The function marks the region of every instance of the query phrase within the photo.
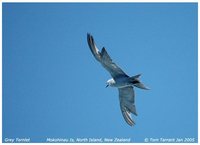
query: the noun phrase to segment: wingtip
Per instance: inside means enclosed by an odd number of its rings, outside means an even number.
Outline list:
[[[133,123],[128,123],[130,127],[131,125],[131,127],[135,126],[135,122],[131,122]]]
[[[128,115],[127,111],[126,111],[122,113],[127,124],[131,126],[134,126],[135,124],[134,120],[132,119],[130,115]]]
[[[92,37],[91,33],[88,32],[87,34],[87,38],[92,38],[93,40],[93,35]]]
[[[89,33],[87,33],[87,39],[89,47],[90,47],[90,44],[93,43],[93,38],[91,34]]]
[[[90,36],[91,35],[88,31],[87,34],[87,36]]]
[[[91,34],[89,33],[87,33],[87,38],[88,40],[91,36]]]

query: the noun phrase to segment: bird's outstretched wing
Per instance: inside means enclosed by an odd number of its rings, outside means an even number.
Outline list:
[[[120,88],[118,89],[119,91],[120,106],[122,113],[122,114],[126,122],[131,126],[133,126],[135,124],[131,117],[131,113],[132,113],[137,116],[135,104],[134,106],[134,96],[135,98],[133,87],[131,86],[127,86],[129,87]]]
[[[89,47],[92,53],[96,59],[97,60],[101,63],[106,70],[109,71],[109,72],[113,78],[119,77],[120,76],[129,76],[125,74],[125,72],[114,63],[108,54],[105,48],[103,47],[101,51],[102,52],[100,52],[95,44],[93,37],[88,32],[87,37],[87,39]]]

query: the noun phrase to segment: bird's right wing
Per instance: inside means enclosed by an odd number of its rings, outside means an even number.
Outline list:
[[[131,113],[132,113],[137,116],[136,109],[134,103],[134,96],[135,98],[133,87],[131,86],[127,86],[129,87],[120,88],[118,89],[119,91],[120,107],[122,112],[122,114],[126,122],[131,126],[133,126],[135,124],[133,120],[132,121]]]
[[[123,70],[114,63],[108,54],[105,48],[103,47],[101,51],[102,52],[100,52],[95,44],[93,37],[89,34],[87,34],[87,39],[89,47],[92,53],[96,59],[97,60],[101,63],[106,70],[109,71],[109,72],[113,78],[115,78],[119,76],[127,76]]]

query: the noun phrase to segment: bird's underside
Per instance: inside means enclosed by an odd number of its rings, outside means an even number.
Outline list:
[[[135,76],[135,78],[131,77],[130,77],[118,66],[114,63],[104,47],[102,48],[101,52],[100,52],[95,43],[93,37],[89,34],[87,34],[87,39],[89,47],[96,60],[100,62],[103,67],[109,72],[116,84],[115,84],[119,91],[119,94],[120,106],[122,114],[126,122],[131,126],[132,126],[135,124],[133,120],[132,119],[131,114],[133,114],[137,116],[135,104],[135,96],[133,87],[134,83],[131,81],[136,81],[133,79],[138,79],[138,78],[140,75]],[[118,87],[117,85],[118,81],[117,81],[120,77],[120,79],[123,78],[130,82],[126,82],[126,83],[130,83],[130,85]],[[131,87],[131,83],[133,84]],[[139,80],[138,81],[140,84]]]

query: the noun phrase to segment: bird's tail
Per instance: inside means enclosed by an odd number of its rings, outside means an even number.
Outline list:
[[[146,87],[139,79],[139,77],[142,75],[140,74],[130,77],[131,82],[134,86],[139,88],[142,89],[148,90],[151,88]]]

